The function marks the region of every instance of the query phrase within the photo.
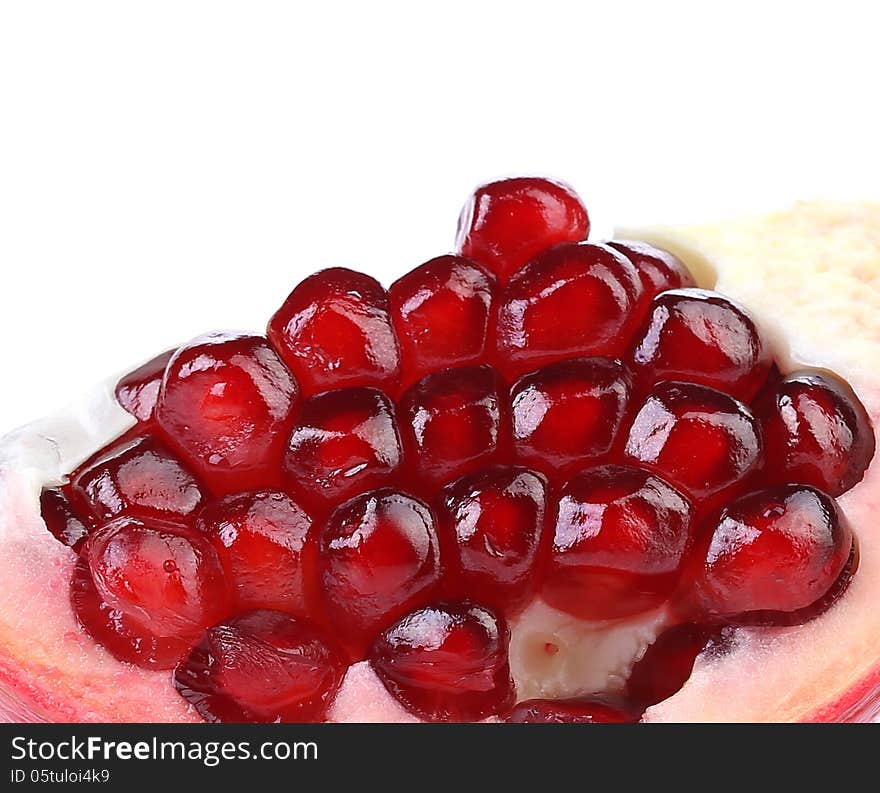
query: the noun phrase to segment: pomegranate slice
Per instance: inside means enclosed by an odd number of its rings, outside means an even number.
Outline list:
[[[57,418],[20,430],[0,443],[0,577],[15,584],[0,589],[0,688],[8,715],[74,719],[187,720],[614,720],[868,717],[880,703],[880,624],[873,608],[880,566],[872,515],[879,507],[873,426],[878,419],[877,324],[869,283],[877,264],[849,246],[876,218],[858,208],[803,210],[727,230],[624,235],[630,241],[599,245],[553,236],[560,227],[539,212],[538,231],[529,231],[530,204],[506,202],[520,188],[504,183],[492,188],[501,214],[462,239],[483,240],[536,247],[517,272],[504,272],[495,318],[493,279],[465,257],[441,257],[398,282],[392,299],[371,278],[346,271],[325,271],[298,288],[270,324],[273,346],[260,336],[216,334],[198,339]],[[846,313],[826,296],[842,284],[857,298]],[[175,665],[177,685],[154,671]],[[784,331],[789,346],[767,336],[767,328]],[[847,380],[803,366],[821,363]]]
[[[503,713],[513,704],[514,690],[507,657],[509,634],[505,621],[487,609],[467,604],[456,605],[438,604],[413,612],[383,632],[373,645],[369,654],[370,663],[384,684],[404,706],[422,718],[433,721],[472,721]]]

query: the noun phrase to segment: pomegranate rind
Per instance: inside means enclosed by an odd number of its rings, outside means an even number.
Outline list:
[[[775,348],[776,357],[785,372],[805,366],[828,369],[848,381],[866,407],[876,433],[880,427],[880,247],[880,203],[838,203],[802,202],[787,210],[756,218],[716,224],[640,229],[617,229],[616,236],[646,240],[679,256],[691,267],[700,286],[714,289],[746,306]],[[803,625],[789,628],[745,628],[737,630],[730,650],[722,656],[698,658],[690,679],[678,693],[647,710],[644,721],[704,722],[827,721],[869,721],[880,715],[880,611],[876,606],[880,590],[880,457],[876,456],[861,482],[838,499],[858,540],[859,568],[845,595],[826,613]]]
[[[14,431],[0,441],[0,579],[4,584],[0,589],[0,720],[73,722],[108,721],[139,721],[173,722],[198,720],[196,715],[170,686],[170,673],[156,674],[120,663],[87,636],[78,625],[70,606],[68,589],[77,555],[47,532],[38,507],[41,488],[64,483],[67,475],[97,450],[131,428],[136,420],[118,405],[113,396],[114,380],[99,387],[94,393],[54,415]]]

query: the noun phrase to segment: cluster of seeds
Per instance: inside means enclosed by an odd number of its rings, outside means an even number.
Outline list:
[[[847,384],[827,372],[781,372],[747,311],[719,294],[699,289],[677,257],[639,241],[588,242],[588,213],[570,187],[544,179],[518,178],[486,184],[475,192],[461,216],[456,253],[428,261],[385,289],[370,276],[340,268],[320,271],[298,285],[269,322],[267,335],[213,332],[156,358],[118,383],[117,398],[139,423],[72,473],[68,486],[43,492],[43,517],[57,538],[79,553],[70,594],[82,628],[118,659],[152,669],[174,669],[174,685],[206,720],[305,721],[324,719],[350,663],[367,659],[392,696],[412,713],[430,720],[624,721],[673,692],[688,675],[695,656],[729,624],[789,624],[810,619],[832,604],[856,569],[855,539],[834,498],[858,483],[874,453],[874,436],[865,410]],[[675,623],[635,665],[623,703],[594,698],[517,702],[508,662],[509,620],[536,598],[586,621],[622,620],[665,607]]]

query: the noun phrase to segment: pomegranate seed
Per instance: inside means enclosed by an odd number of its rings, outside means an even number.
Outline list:
[[[634,344],[631,359],[635,372],[647,385],[663,380],[685,380],[718,389],[746,401],[754,396],[768,377],[771,364],[770,356],[752,320],[742,308],[716,293],[699,289],[678,289],[659,294],[652,302],[649,314]]]
[[[635,267],[639,275],[643,288],[643,299],[646,311],[651,300],[659,294],[668,290],[695,287],[696,283],[692,275],[680,259],[672,253],[641,241],[625,240],[610,240],[607,244],[627,257]]]
[[[309,614],[308,602],[313,598],[316,584],[316,543],[311,534],[312,521],[307,512],[287,495],[276,491],[265,490],[228,496],[207,506],[198,517],[197,528],[211,539],[226,572],[227,578],[234,589],[239,610],[270,608],[305,616]]]
[[[149,521],[123,517],[107,523],[91,535],[83,552],[100,599],[112,608],[118,610],[155,636],[162,638],[195,638],[209,625],[223,618],[229,610],[229,595],[220,560],[208,541],[194,531],[182,526],[153,520]]]
[[[498,366],[509,378],[556,360],[579,356],[594,355],[619,357],[624,353],[635,330],[635,309],[642,295],[641,281],[634,267],[624,255],[607,246],[593,243],[566,243],[545,251],[515,275],[501,292],[497,324]]]
[[[201,642],[177,668],[174,674],[174,686],[207,722],[311,722],[323,720],[347,670],[344,659],[329,639],[314,626],[283,613],[269,610],[256,610],[210,628]]]
[[[626,691],[627,697],[644,709],[668,698],[681,689],[690,677],[697,657],[705,651],[710,651],[723,645],[723,636],[717,629],[693,624],[682,624],[664,631],[647,649],[644,654],[635,664],[628,679]]]
[[[151,436],[141,436],[121,442],[104,450],[85,464],[72,475],[71,488],[76,497],[90,509],[95,518],[101,521],[123,515],[187,522],[203,502],[204,497],[199,484],[190,472],[159,442]]]
[[[581,618],[595,620],[619,618],[657,607],[669,596],[676,583],[680,566],[691,539],[691,508],[687,500],[669,484],[644,470],[614,465],[586,469],[567,483],[560,494],[551,559],[541,595],[550,605]]]
[[[449,255],[436,258],[418,267],[394,283],[389,290],[392,317],[400,345],[403,375],[402,385],[407,386],[427,374],[451,367],[478,363],[483,360],[487,346],[487,335],[492,314],[496,285],[494,277],[466,258]]]
[[[512,415],[514,447],[520,458],[549,473],[576,464],[583,468],[585,462],[603,457],[610,452],[627,411],[632,386],[629,373],[619,362],[604,358],[583,358],[554,363],[520,378],[512,390]]]
[[[319,573],[324,604],[331,621],[345,638],[348,647],[354,656],[359,656],[377,632],[420,603],[429,599],[439,584],[441,575],[438,538],[434,518],[428,506],[415,498],[390,489],[382,489],[355,497],[339,506],[326,523],[320,536]]]
[[[115,389],[116,400],[128,412],[133,415],[141,422],[146,422],[152,419],[165,370],[175,350],[169,350],[152,359],[137,369],[131,372],[119,380]]]
[[[761,423],[765,441],[768,479],[775,484],[794,482],[813,485],[835,497],[850,489],[861,480],[875,452],[875,439],[867,412],[850,387],[837,377],[826,373],[804,371],[789,375],[756,402],[755,412]]]
[[[535,584],[535,568],[542,539],[546,507],[547,482],[544,477],[525,468],[501,466],[481,470],[456,481],[444,489],[441,501],[440,518],[446,534],[456,544],[445,579],[448,595],[457,598],[468,597],[509,614],[524,605]]]
[[[633,714],[618,706],[597,698],[575,698],[571,699],[532,699],[517,704],[506,721],[510,723],[561,724],[620,723],[634,723],[639,720]]]
[[[292,410],[297,394],[297,385],[291,374],[265,340],[261,337],[226,333],[211,333],[196,339],[178,350],[168,364],[156,412],[156,418],[165,438],[182,456],[184,460],[215,495],[277,485],[279,463],[292,420]]]
[[[193,638],[159,637],[152,633],[133,617],[103,601],[96,588],[90,570],[88,560],[84,554],[77,561],[71,583],[71,603],[77,619],[88,635],[119,660],[149,669],[171,669],[188,652]]]
[[[762,621],[776,613],[787,614],[804,610],[821,600],[833,587],[845,569],[853,548],[853,537],[848,523],[833,498],[812,487],[801,485],[787,485],[744,495],[726,508],[714,524],[706,554],[701,559],[690,597],[698,611],[711,617],[743,622]]]
[[[590,227],[586,209],[572,188],[562,182],[536,177],[517,177],[488,183],[477,188],[463,208],[459,220],[456,247],[459,252],[486,265],[503,281],[543,250],[562,242],[586,240]]]
[[[637,414],[629,431],[624,454],[625,458],[651,469],[694,498],[703,499],[729,490],[756,472],[761,461],[762,443],[759,427],[748,408],[736,399],[713,389],[689,383],[665,382],[655,386]]]
[[[90,519],[79,517],[74,511],[68,499],[60,489],[50,488],[43,491],[40,498],[40,505],[41,515],[48,529],[58,541],[78,552],[81,548],[92,527]]]
[[[448,481],[488,462],[498,453],[502,443],[501,382],[492,367],[483,366],[445,370],[425,377],[410,388],[400,399],[401,429],[408,457],[422,478],[433,483]]]
[[[392,393],[398,384],[400,369],[398,344],[391,324],[386,291],[374,278],[345,268],[331,268],[319,272],[300,282],[269,322],[267,337],[297,377],[307,395],[332,388],[360,386],[375,386]]]
[[[379,636],[369,652],[369,662],[390,693],[406,708],[421,718],[433,721],[474,721],[505,712],[513,704],[514,692],[508,661],[509,630],[501,617],[480,606],[439,604],[425,607],[406,616]]]
[[[290,487],[305,497],[322,502],[329,502],[378,485],[392,476],[401,464],[402,452],[393,405],[382,392],[372,388],[350,388],[326,392],[314,396],[305,402],[292,432],[283,463],[284,474]]]

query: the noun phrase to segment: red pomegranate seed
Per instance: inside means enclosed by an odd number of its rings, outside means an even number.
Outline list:
[[[655,386],[634,419],[627,438],[624,457],[655,472],[692,497],[702,499],[721,493],[742,482],[755,473],[761,462],[762,442],[758,425],[748,408],[737,400],[719,391],[695,384],[678,382],[664,382]]]
[[[595,620],[619,618],[657,607],[669,596],[677,581],[679,569],[691,539],[692,523],[691,508],[687,500],[669,484],[643,470],[621,466],[609,465],[585,470],[567,483],[561,491],[555,527],[551,559],[541,595],[550,605],[581,618]]]
[[[323,720],[347,670],[345,661],[329,638],[309,623],[277,611],[256,610],[210,628],[201,642],[177,668],[174,674],[174,686],[207,722],[311,722]]]
[[[506,721],[510,723],[531,724],[581,724],[604,723],[634,723],[639,720],[636,716],[619,706],[597,698],[574,698],[572,699],[532,699],[517,704]]]
[[[624,255],[605,245],[590,243],[566,243],[545,251],[515,275],[501,291],[497,324],[497,365],[509,378],[559,359],[592,355],[620,357],[627,348],[638,320],[636,309],[642,294],[641,282],[635,268]]]
[[[395,282],[389,290],[392,319],[400,345],[402,368],[402,386],[406,387],[427,374],[451,367],[480,363],[484,358],[487,348],[487,339],[496,291],[495,278],[473,262],[463,257],[448,255],[436,258],[416,268]]]
[[[380,630],[414,607],[430,598],[439,584],[441,576],[438,536],[433,515],[427,505],[412,497],[390,489],[382,489],[355,497],[339,506],[322,529],[318,562],[320,586],[327,614],[353,655],[358,656]]]
[[[312,521],[308,513],[285,493],[266,490],[228,496],[207,506],[198,517],[197,528],[211,539],[226,572],[240,610],[263,608],[275,609],[303,616],[309,616],[309,604],[315,595],[316,577],[316,539],[311,535]]]
[[[168,365],[156,410],[156,418],[165,438],[182,456],[184,460],[215,495],[277,485],[280,459],[292,420],[292,411],[297,395],[297,384],[289,371],[262,337],[227,333],[211,333],[196,339],[178,350]]]
[[[334,501],[377,486],[394,475],[402,462],[402,449],[393,405],[386,395],[374,388],[350,388],[325,392],[312,397],[304,403],[290,438],[283,462],[284,475],[289,487],[304,497],[319,503]]]
[[[141,422],[146,422],[152,419],[165,370],[175,350],[169,350],[157,356],[119,380],[115,389],[116,399],[125,410],[133,415]]]
[[[40,500],[41,516],[46,524],[47,528],[58,541],[78,552],[93,527],[90,518],[82,518],[76,514],[68,499],[60,489],[50,488],[42,492]]]
[[[743,622],[772,620],[775,613],[783,615],[804,610],[823,599],[844,571],[853,549],[853,538],[848,522],[833,498],[812,487],[801,485],[789,485],[747,494],[735,501],[723,511],[712,529],[706,554],[701,559],[689,599],[697,611],[710,617]]]
[[[175,637],[159,637],[152,633],[133,617],[103,601],[97,591],[90,570],[88,560],[84,554],[77,562],[71,583],[70,593],[73,610],[80,624],[93,639],[119,660],[149,669],[172,669],[190,649],[193,639],[189,637],[183,639]]]
[[[801,371],[788,376],[756,401],[755,411],[764,433],[768,480],[775,484],[794,482],[812,485],[834,496],[839,496],[861,480],[875,452],[875,440],[869,416],[856,395],[845,382],[828,373]]]
[[[271,319],[268,326],[269,340],[299,380],[306,395],[333,388],[360,386],[374,386],[393,393],[398,383],[400,372],[399,350],[389,314],[388,295],[384,288],[372,277],[344,268],[322,270],[301,282]]]
[[[150,517],[187,523],[204,501],[202,490],[193,475],[158,441],[149,435],[123,441],[104,450],[87,462],[72,475],[71,487],[77,498],[90,509],[95,518],[102,522],[121,515]]]
[[[627,411],[632,387],[630,373],[617,361],[604,358],[580,358],[551,364],[521,378],[512,389],[512,415],[514,447],[519,457],[549,473],[577,464],[580,468],[588,461],[601,458],[610,452]]]
[[[610,240],[606,244],[623,254],[633,263],[639,275],[643,288],[643,300],[646,308],[652,299],[662,292],[674,289],[689,288],[697,286],[695,280],[683,262],[674,254],[641,241],[627,240]]]
[[[692,624],[682,624],[664,631],[647,649],[644,654],[634,665],[627,682],[626,696],[643,710],[668,698],[680,690],[690,677],[697,657],[706,650],[723,643],[723,637],[718,629]]]
[[[422,478],[431,483],[446,482],[491,461],[498,453],[505,439],[502,429],[506,424],[502,416],[501,382],[492,367],[483,366],[446,370],[427,376],[415,384],[402,396],[399,407],[401,430],[408,458]]]
[[[477,188],[463,208],[459,219],[456,247],[459,252],[486,265],[503,281],[543,250],[562,242],[586,240],[591,226],[586,209],[572,188],[564,183],[543,178],[517,177],[488,183]]]
[[[83,551],[100,599],[158,637],[195,638],[208,626],[222,619],[229,612],[229,594],[220,560],[208,541],[196,532],[183,526],[153,520],[149,521],[123,517],[107,523],[91,535]]]
[[[678,289],[659,294],[652,302],[649,314],[637,337],[632,351],[631,360],[636,375],[648,385],[663,380],[682,380],[703,384],[747,401],[755,395],[767,378],[770,370],[771,358],[752,320],[742,308],[717,293],[699,289]]]
[[[425,607],[410,614],[388,629],[376,640],[369,653],[369,662],[390,693],[406,708],[421,718],[433,721],[475,721],[506,712],[514,702],[514,689],[508,663],[509,630],[501,617],[482,607],[468,604],[439,604]]]
[[[543,537],[548,481],[541,475],[520,467],[499,466],[482,470],[460,479],[446,487],[442,494],[440,512],[441,525],[454,547],[445,577],[446,592],[453,598],[470,598],[509,614],[524,605],[536,583],[536,567]]]

